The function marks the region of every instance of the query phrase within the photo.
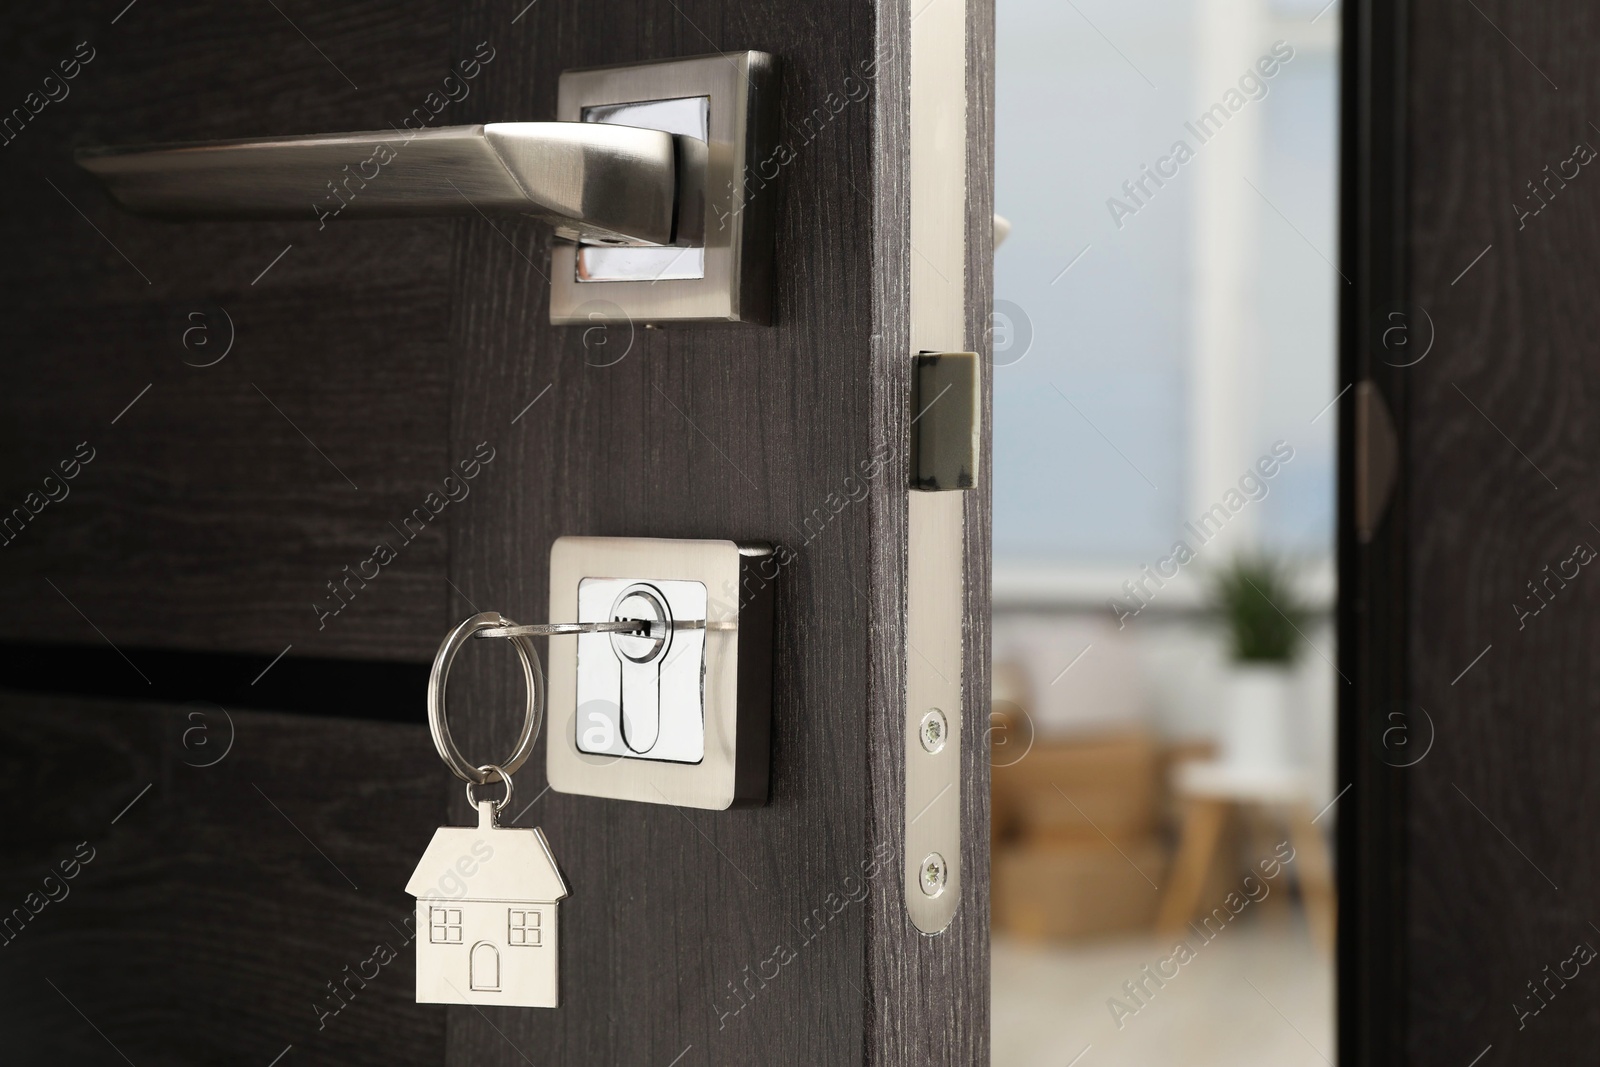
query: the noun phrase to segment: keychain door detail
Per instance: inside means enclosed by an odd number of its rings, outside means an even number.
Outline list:
[[[406,885],[406,891],[416,897],[416,1002],[553,1008],[559,1005],[559,905],[569,894],[544,833],[538,828],[500,827],[499,816],[513,796],[511,774],[523,765],[532,751],[543,719],[544,689],[542,668],[532,642],[525,634],[509,636],[524,669],[527,697],[525,720],[513,754],[503,765],[472,766],[460,755],[449,730],[444,697],[452,660],[469,639],[493,628],[516,625],[493,611],[472,616],[452,630],[438,650],[428,684],[429,729],[442,760],[466,785],[467,798],[480,814],[477,827],[439,827]],[[498,801],[474,797],[474,786],[502,782],[505,792]]]
[[[406,887],[416,898],[416,1000],[420,1003],[490,1004],[553,1008],[559,1005],[559,902],[569,894],[541,829],[499,827],[496,802],[478,801],[479,826],[438,828]]]

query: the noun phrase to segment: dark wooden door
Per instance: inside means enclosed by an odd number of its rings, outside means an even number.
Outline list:
[[[954,921],[930,937],[908,919],[904,884],[910,434],[913,283],[913,24],[921,3],[517,0],[236,4],[113,2],[13,6],[0,15],[0,180],[4,187],[0,384],[0,783],[6,816],[0,836],[0,1018],[15,1062],[178,1064],[974,1064],[987,1062],[987,495],[967,492],[953,514],[965,563],[964,638],[944,666],[967,712],[959,791],[962,878]],[[423,717],[427,663],[449,626],[480,609],[543,622],[550,543],[563,534],[733,538],[785,544],[794,554],[776,586],[771,801],[757,808],[715,813],[544,792],[543,744],[518,778],[519,824],[544,827],[573,892],[563,909],[564,1005],[555,1011],[415,1005],[406,878],[435,826],[469,818],[459,785],[432,751]],[[775,183],[774,325],[629,331],[621,361],[590,359],[582,331],[548,324],[550,229],[511,219],[162,223],[119,213],[71,159],[74,147],[390,128],[425,106],[439,125],[554,117],[558,73],[569,68],[748,49],[778,56],[786,161]],[[944,263],[957,330],[938,345],[983,350],[989,288],[991,99],[989,6],[972,0],[953,15],[966,32],[965,138],[940,147],[937,165],[965,179],[964,206],[941,221],[955,242],[921,257]],[[485,653],[458,667],[458,737],[482,761],[509,744],[518,699],[509,663]],[[901,463],[841,510],[832,505],[847,478],[885,443]],[[368,565],[380,543],[393,549],[374,578]]]
[[[1600,754],[1595,712],[1600,676],[1592,640],[1600,626],[1600,591],[1591,574],[1597,541],[1595,340],[1600,311],[1592,298],[1600,233],[1600,181],[1595,181],[1594,46],[1600,45],[1600,18],[1589,4],[1415,1],[1347,5],[1347,40],[1358,45],[1347,59],[1346,257],[1355,283],[1345,322],[1349,379],[1373,379],[1395,416],[1397,491],[1370,543],[1349,535],[1344,547],[1345,665],[1360,693],[1345,705],[1343,775],[1353,785],[1342,815],[1344,1051],[1354,1062],[1493,1065],[1592,1062],[1600,1000],[1591,962],[1600,943],[1592,833],[1600,808],[1593,769]],[[1374,461],[1358,449],[1345,454],[1357,466]]]

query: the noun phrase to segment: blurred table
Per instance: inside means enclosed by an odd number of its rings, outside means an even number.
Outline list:
[[[1309,774],[1301,770],[1242,767],[1215,760],[1184,762],[1173,769],[1172,787],[1183,809],[1183,825],[1178,853],[1160,906],[1157,927],[1164,935],[1179,935],[1196,913],[1229,816],[1239,813],[1275,820],[1285,828],[1296,854],[1285,867],[1293,871],[1300,887],[1313,940],[1327,954],[1334,948],[1335,904],[1327,840],[1313,822]]]

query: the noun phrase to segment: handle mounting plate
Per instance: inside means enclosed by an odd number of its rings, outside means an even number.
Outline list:
[[[777,63],[769,54],[747,51],[639,64],[565,71],[560,77],[557,119],[574,122],[598,121],[673,133],[678,147],[678,245],[659,249],[598,249],[557,241],[552,253],[550,320],[556,325],[590,325],[621,320],[640,325],[686,322],[770,322],[772,318],[772,265],[776,189],[781,163],[776,137]]]

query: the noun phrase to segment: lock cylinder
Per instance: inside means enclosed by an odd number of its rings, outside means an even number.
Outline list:
[[[644,634],[612,633],[610,642],[621,663],[619,701],[622,712],[622,738],[628,749],[643,756],[653,749],[660,735],[661,725],[660,702],[661,668],[672,639],[672,616],[663,596],[647,583],[639,583],[624,590],[612,607],[612,618],[617,621],[641,621],[649,624]]]

